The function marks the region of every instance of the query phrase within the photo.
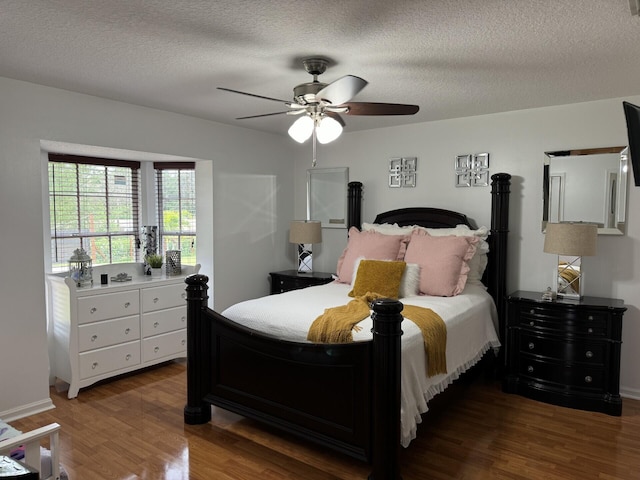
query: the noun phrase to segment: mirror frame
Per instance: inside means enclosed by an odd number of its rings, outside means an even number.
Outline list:
[[[348,189],[348,167],[337,167],[335,168],[320,168],[307,170],[307,220],[319,220],[323,228],[347,228],[348,205],[347,201]]]
[[[545,152],[545,160],[543,170],[543,209],[542,232],[546,232],[546,225],[550,218],[551,200],[550,169],[552,159],[559,157],[573,157],[593,155],[614,154],[618,154],[620,158],[618,172],[618,178],[623,179],[618,184],[615,196],[615,201],[618,206],[616,214],[616,223],[617,227],[598,227],[598,235],[625,235],[627,215],[626,214],[628,197],[627,196],[628,189],[629,165],[628,146],[616,146],[614,147],[609,147],[555,151]],[[606,197],[602,200],[606,203]],[[577,222],[582,220],[570,220]]]

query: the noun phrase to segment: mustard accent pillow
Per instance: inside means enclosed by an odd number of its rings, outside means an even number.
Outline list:
[[[402,261],[392,261],[370,260],[364,259],[360,261],[353,287],[348,295],[352,297],[358,297],[370,293],[376,293],[385,297],[395,299],[399,299],[399,292],[400,284],[406,263]]]

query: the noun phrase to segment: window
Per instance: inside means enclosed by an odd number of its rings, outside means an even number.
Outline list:
[[[68,269],[68,261],[75,249],[82,247],[92,257],[94,265],[140,261],[137,243],[139,228],[139,162],[56,154],[50,153],[48,166],[51,239],[52,271],[59,272]]]
[[[158,229],[158,241],[162,252],[169,250],[181,250],[181,263],[186,264],[196,264],[196,209],[195,186],[195,162],[155,162],[157,199]]]

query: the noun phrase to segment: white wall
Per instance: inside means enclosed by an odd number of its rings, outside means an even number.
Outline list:
[[[6,419],[16,418],[51,406],[48,389],[48,359],[46,338],[44,260],[43,195],[45,155],[41,153],[41,142],[60,142],[204,159],[209,165],[198,163],[197,187],[203,194],[198,206],[198,261],[203,264],[202,273],[212,276],[214,256],[216,275],[209,284],[215,307],[221,309],[239,300],[269,293],[268,272],[294,265],[287,248],[288,223],[293,217],[293,165],[291,144],[278,136],[218,124],[202,120],[12,80],[0,78],[0,238],[2,274],[0,295],[0,417]]]
[[[512,112],[345,134],[334,143],[319,147],[317,168],[349,166],[350,180],[364,182],[363,221],[371,222],[377,212],[408,206],[433,206],[460,211],[470,216],[480,225],[490,225],[490,187],[455,188],[454,183],[454,159],[456,155],[490,152],[490,173],[506,172],[512,175],[509,246],[508,289],[542,291],[552,284],[555,256],[543,253],[542,214],[542,176],[545,151],[627,145],[626,131],[621,99]],[[599,236],[597,256],[582,259],[587,273],[586,294],[624,299],[628,307],[624,320],[623,335],[621,392],[640,399],[640,355],[635,347],[640,341],[640,197],[640,188],[634,187],[632,177],[629,190],[628,227],[626,236]],[[314,247],[314,269],[334,273],[337,259],[346,243],[346,231],[323,229],[323,243]],[[417,188],[389,188],[387,168],[390,157],[418,157]],[[297,146],[296,177],[296,217],[304,216],[306,169],[311,168],[310,145]],[[346,125],[357,122],[357,118],[345,117]],[[640,97],[629,97],[628,101],[640,104]]]

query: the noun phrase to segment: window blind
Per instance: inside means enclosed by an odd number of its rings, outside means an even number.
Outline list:
[[[139,233],[139,162],[49,153],[49,190],[52,268],[54,272],[65,270],[68,266],[68,261],[74,250],[81,247],[91,256],[95,265],[138,261],[137,241]]]

